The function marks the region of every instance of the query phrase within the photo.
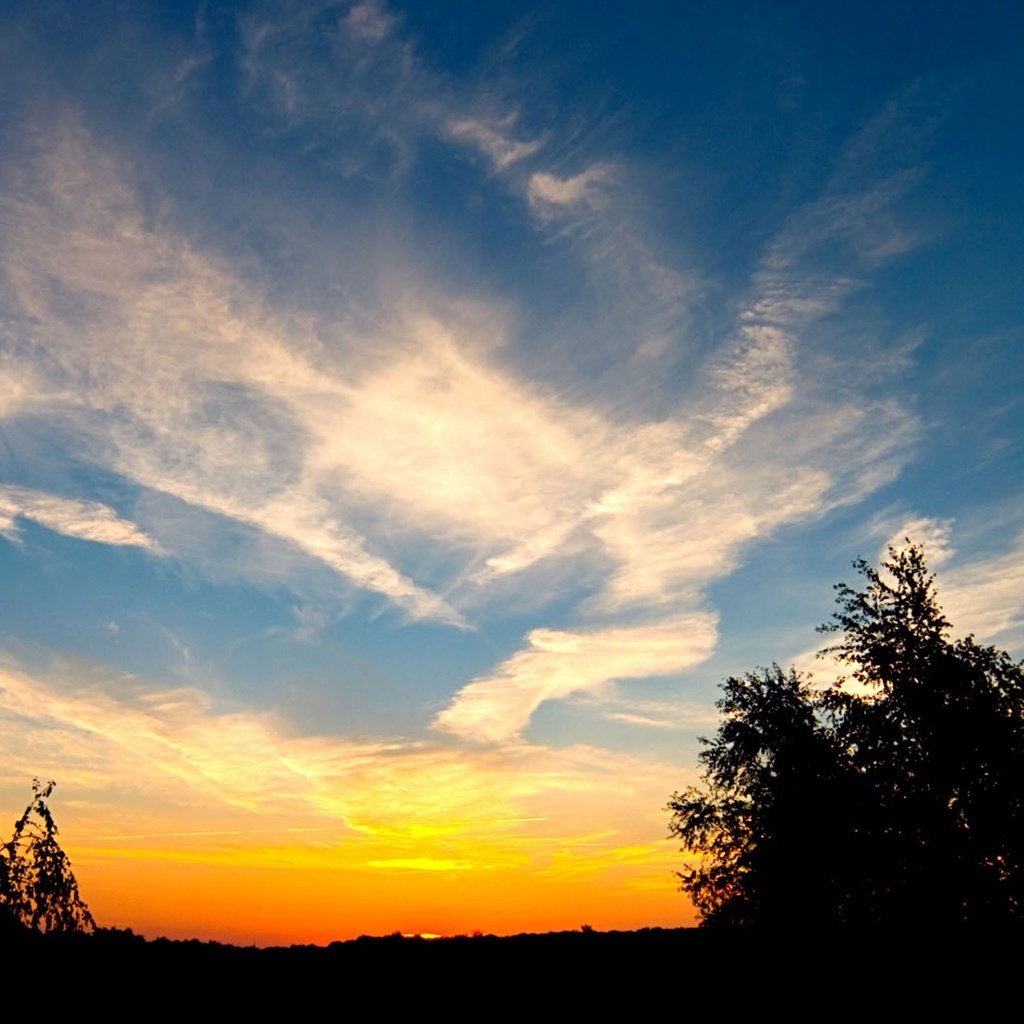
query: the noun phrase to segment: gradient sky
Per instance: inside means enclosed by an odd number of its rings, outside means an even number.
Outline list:
[[[811,668],[837,580],[855,581],[852,558],[877,559],[890,538],[922,539],[956,630],[1024,654],[1024,379],[1021,8],[1013,3],[580,3],[0,2],[0,565],[6,590],[0,627],[0,807],[11,822],[28,800],[32,775],[58,779],[53,807],[85,897],[101,924],[245,942],[324,941],[366,933],[508,931],[688,924],[694,917],[672,874],[684,861],[666,832],[668,794],[696,779],[697,736],[715,731],[718,682],[771,660]]]

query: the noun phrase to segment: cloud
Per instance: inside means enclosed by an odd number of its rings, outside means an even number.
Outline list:
[[[0,353],[0,422],[23,412],[35,402],[34,387],[36,383],[30,370],[26,367],[18,365],[9,353]]]
[[[412,344],[350,390],[347,403],[314,429],[323,436],[319,458],[344,470],[354,492],[369,501],[383,501],[409,530],[490,547],[512,543],[535,545],[538,557],[549,549],[542,539],[552,533],[559,536],[562,520],[583,508],[599,470],[595,452],[609,433],[600,416],[545,396],[527,380],[519,380],[474,351],[468,337],[471,327],[450,314],[443,320],[420,312],[396,326]]]
[[[472,194],[506,205],[509,193],[522,199],[534,227],[547,237],[570,243],[592,277],[587,300],[593,305],[593,327],[588,325],[585,346],[590,352],[600,345],[614,363],[624,352],[642,352],[645,359],[680,342],[690,306],[700,292],[698,274],[678,269],[665,255],[677,244],[676,238],[652,245],[660,221],[659,202],[647,200],[645,185],[632,180],[627,168],[602,159],[571,175],[563,174],[562,165],[573,162],[577,143],[563,139],[546,162],[544,153],[553,134],[548,111],[539,116],[523,98],[533,91],[517,80],[503,87],[474,77],[456,78],[435,72],[418,51],[414,34],[393,28],[368,51],[366,40],[347,31],[326,49],[307,17],[290,7],[273,18],[246,16],[247,54],[244,62],[260,117],[269,118],[277,131],[320,129],[315,144],[317,153],[328,151],[342,178],[384,179],[418,194],[418,175],[427,171],[436,156],[436,140],[483,155],[492,174],[490,182],[477,184]]]
[[[706,369],[707,388],[689,422],[682,416],[608,433],[600,448],[612,482],[597,489],[567,535],[590,534],[608,559],[602,587],[580,605],[589,614],[620,614],[627,609],[655,614],[668,607],[700,608],[706,586],[738,565],[743,548],[785,524],[807,521],[860,498],[895,477],[918,430],[912,417],[893,403],[826,405],[805,394],[801,350],[803,336],[811,325],[836,311],[861,284],[843,268],[862,256],[862,246],[845,262],[821,263],[819,252],[858,229],[860,215],[889,207],[901,191],[902,181],[857,191],[851,174],[842,187],[799,210],[767,247],[732,335]],[[532,631],[522,650],[486,677],[467,684],[435,721],[436,727],[490,742],[508,742],[518,736],[542,701],[600,685],[616,675],[615,657],[602,650],[603,672],[572,649],[560,650],[561,632]],[[572,210],[587,201],[594,181],[585,174],[564,180],[537,172],[530,178],[530,200]],[[528,544],[486,565],[496,573],[522,571],[534,549]],[[711,653],[714,629],[703,634],[692,664]],[[658,674],[651,664],[637,676]],[[626,637],[613,631],[595,636]]]
[[[21,315],[36,318],[38,343],[29,372],[50,372],[53,387],[78,394],[74,406],[66,399],[61,414],[72,419],[79,446],[91,446],[90,456],[137,484],[280,537],[364,588],[382,594],[413,616],[462,625],[461,616],[436,595],[415,584],[369,548],[332,499],[328,468],[318,466],[318,432],[336,425],[322,420],[323,409],[345,403],[349,388],[316,360],[320,347],[304,325],[277,320],[252,291],[193,251],[181,237],[145,226],[137,202],[110,159],[73,121],[63,120],[52,142],[34,161],[37,176],[5,207],[3,260],[8,300]]]
[[[646,194],[652,185],[624,161],[599,160],[568,176],[549,168],[534,171],[528,178],[517,177],[513,186],[522,193],[538,230],[552,242],[565,246],[588,275],[587,304],[593,309],[585,340],[588,351],[602,350],[615,368],[615,385],[622,396],[630,360],[638,356],[646,362],[665,363],[691,342],[687,335],[691,311],[705,289],[699,272],[682,265],[680,239],[661,239],[656,208],[659,199]],[[642,389],[649,393],[649,383],[642,370],[639,375]]]
[[[953,520],[919,516],[906,518],[892,533],[878,553],[879,564],[888,557],[890,547],[900,552],[907,547],[907,540],[923,548],[929,568],[933,570],[950,561],[956,553],[951,542]]]
[[[594,690],[615,679],[640,678],[677,673],[706,659],[712,652],[716,636],[714,615],[698,613],[650,625],[575,632],[546,629],[533,630],[527,637],[528,646],[498,666],[493,673],[462,688],[450,706],[435,718],[435,728],[472,739],[490,742],[508,742],[516,739],[535,711],[546,700],[561,699],[579,692]]]
[[[628,686],[613,683],[596,691],[576,693],[570,700],[571,704],[595,713],[608,720],[644,728],[702,733],[712,732],[719,722],[719,715],[716,709],[684,691],[659,698],[643,697],[643,688],[636,685]]]
[[[959,636],[971,632],[980,640],[1005,646],[1018,652],[1024,650],[1024,537],[1018,537],[1009,550],[972,559],[965,564],[942,567],[938,575],[940,603]]]
[[[257,295],[192,251],[180,237],[143,227],[129,191],[81,133],[73,131],[57,143],[60,165],[90,165],[92,178],[67,181],[51,171],[51,205],[26,202],[8,224],[21,249],[12,289],[20,305],[36,317],[66,380],[80,381],[79,425],[98,459],[137,484],[285,540],[367,590],[381,593],[414,616],[460,625],[461,614],[381,556],[347,518],[367,508],[409,537],[426,534],[443,546],[483,551],[483,569],[472,576],[478,585],[531,566],[590,537],[619,564],[604,600],[608,608],[629,603],[662,604],[707,582],[707,571],[729,565],[733,556],[704,558],[701,550],[723,551],[764,531],[738,501],[734,532],[711,479],[730,480],[728,468],[708,456],[739,436],[738,418],[748,425],[777,404],[762,348],[739,354],[715,385],[731,409],[713,444],[675,422],[617,425],[596,409],[562,402],[495,363],[502,332],[493,326],[493,311],[448,304],[435,316],[419,302],[409,303],[390,319],[390,344],[339,365],[302,323],[276,316]],[[60,280],[62,295],[80,296],[84,306],[69,313],[39,282]],[[54,207],[78,229],[58,248],[43,243],[55,238]],[[822,493],[831,479],[816,470],[782,491],[797,497],[817,480]],[[817,507],[810,497],[770,521],[789,520]],[[480,346],[481,325],[490,319],[494,343]],[[770,461],[782,472],[786,458]]]
[[[378,42],[390,34],[397,20],[387,9],[386,5],[378,0],[363,0],[363,2],[353,5],[343,20],[344,24],[353,34],[373,42]]]
[[[608,164],[595,164],[578,174],[568,178],[560,178],[547,172],[539,171],[531,175],[527,188],[527,195],[530,203],[542,211],[552,207],[572,207],[582,203],[591,206],[601,205],[603,193],[603,186],[613,178],[613,172]]]
[[[916,429],[913,418],[893,402],[816,395],[802,347],[807,328],[836,310],[857,285],[842,263],[824,268],[819,251],[849,227],[845,207],[828,195],[798,212],[769,245],[723,344],[695,362],[688,386],[663,390],[663,415],[651,416],[646,403],[551,387],[543,357],[531,365],[509,350],[512,317],[492,303],[409,286],[361,318],[341,319],[328,335],[314,316],[273,308],[266,296],[157,219],[144,217],[134,189],[111,155],[67,115],[14,175],[4,208],[2,250],[8,306],[33,322],[35,343],[16,359],[51,394],[78,396],[51,403],[54,428],[74,432],[79,455],[137,486],[292,546],[361,590],[381,595],[411,617],[464,627],[466,608],[507,596],[516,585],[540,606],[569,597],[580,622],[573,632],[533,630],[519,655],[461,691],[437,721],[462,735],[514,738],[543,699],[555,699],[568,683],[543,689],[537,665],[551,666],[558,637],[587,637],[602,650],[677,615],[703,623],[706,587],[735,568],[746,546],[787,524],[806,522],[862,497],[898,473]],[[605,164],[573,177],[530,177],[527,190],[568,213],[587,205],[603,227],[579,237],[589,258],[602,262],[627,178],[618,170],[607,207],[587,197],[613,180]],[[626,249],[664,309],[679,309],[686,290],[642,248]],[[697,630],[702,642],[669,664],[706,655],[714,630]],[[584,689],[612,678],[579,663]],[[156,518],[146,528],[169,546]],[[606,621],[628,613],[636,627]]]
[[[336,32],[315,24],[319,12],[307,5],[286,6],[272,15],[250,13],[241,19],[246,52],[242,63],[253,97],[259,97],[258,114],[286,130],[320,126],[317,147],[336,148],[336,163],[344,176],[364,174],[402,180],[413,174],[419,149],[424,142],[438,140],[481,152],[495,172],[504,173],[542,148],[542,138],[525,138],[515,129],[520,118],[517,104],[472,83],[460,83],[428,66],[417,52],[414,37],[399,30],[399,18],[380,0],[367,0],[350,8]],[[362,140],[367,154],[353,153],[354,138]]]
[[[507,116],[499,121],[490,121],[475,117],[461,117],[447,121],[444,126],[444,132],[450,139],[473,146],[489,158],[495,171],[505,171],[514,164],[536,153],[543,143],[539,140],[521,141],[512,138],[510,132],[516,121],[515,116]]]
[[[17,518],[23,518],[69,537],[108,545],[141,547],[155,553],[161,553],[161,547],[133,523],[120,517],[114,510],[102,503],[64,497],[21,487],[0,485],[0,534],[15,542],[20,534]]]
[[[707,416],[715,431],[707,444],[713,449],[721,449],[729,446],[752,425],[788,403],[794,394],[795,373],[792,360],[795,340],[791,332],[775,324],[760,322],[741,326],[738,336],[711,370],[716,384],[714,405]]]

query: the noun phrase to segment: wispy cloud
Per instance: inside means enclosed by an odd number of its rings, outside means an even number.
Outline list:
[[[1018,537],[1009,550],[974,559],[963,565],[941,569],[939,579],[941,589],[940,596],[947,615],[958,631],[974,633],[979,639],[1019,650],[1024,642],[1024,537]]]
[[[409,183],[415,190],[418,156],[440,142],[483,156],[495,194],[519,196],[541,234],[567,242],[588,267],[599,302],[595,324],[607,323],[608,338],[587,337],[587,345],[603,344],[610,353],[624,346],[619,326],[626,323],[637,338],[625,350],[651,357],[677,336],[701,287],[695,273],[678,269],[657,252],[649,237],[659,217],[642,199],[644,189],[618,161],[591,161],[579,169],[576,143],[557,138],[550,114],[531,110],[526,98],[537,83],[509,82],[502,88],[469,75],[465,80],[438,73],[419,53],[416,39],[381,2],[355,5],[343,20],[340,35],[308,5],[283,4],[283,8],[249,14],[242,19],[247,46],[244,67],[260,112],[283,131],[322,128],[317,147],[340,146],[334,159],[343,178],[361,174]],[[353,147],[353,138],[365,139],[365,145]]]
[[[479,118],[456,118],[445,123],[444,132],[450,139],[473,145],[489,158],[495,170],[504,171],[513,164],[534,154],[542,144],[540,140],[516,140],[512,134],[515,124],[515,116],[506,116],[501,121],[489,122]]]
[[[571,177],[560,178],[553,174],[543,171],[536,172],[530,176],[527,189],[528,200],[543,213],[554,214],[553,208],[575,207],[580,204],[592,206],[601,205],[605,185],[615,177],[610,165],[598,163]]]
[[[320,419],[323,409],[344,403],[349,389],[317,364],[318,343],[303,327],[275,320],[258,297],[190,249],[180,237],[146,228],[131,190],[120,180],[111,162],[73,122],[64,121],[51,147],[36,158],[37,180],[6,203],[4,257],[9,303],[39,323],[39,349],[28,352],[32,372],[47,364],[55,386],[72,384],[78,400],[63,407],[94,457],[136,483],[280,537],[365,588],[383,594],[412,615],[461,624],[461,618],[441,598],[414,584],[371,550],[331,500],[330,475],[335,466],[317,464],[325,434],[338,424]]]
[[[92,165],[95,177],[72,187],[54,174],[52,205],[23,203],[9,222],[9,237],[20,242],[20,261],[13,275],[14,295],[49,330],[49,347],[70,379],[88,380],[79,412],[98,457],[138,484],[284,539],[368,590],[383,594],[415,616],[460,623],[459,613],[372,551],[366,539],[346,520],[346,509],[383,506],[389,521],[413,536],[431,521],[430,533],[442,544],[483,549],[491,575],[519,571],[560,550],[581,527],[621,563],[608,597],[616,603],[665,602],[680,594],[673,577],[692,589],[703,583],[700,552],[715,533],[719,550],[758,533],[747,513],[739,513],[736,536],[723,529],[723,509],[707,491],[712,474],[723,480],[728,469],[703,452],[692,431],[671,423],[618,427],[595,410],[544,397],[529,381],[512,378],[476,343],[479,314],[450,307],[437,317],[414,305],[393,322],[391,354],[335,368],[309,329],[274,316],[252,292],[204,260],[171,234],[144,230],[128,193],[87,140],[74,133],[59,143],[60,162]],[[721,433],[735,435],[735,417],[764,415],[761,376],[749,366],[723,378],[733,417]],[[816,507],[808,487],[824,493],[831,480],[817,471],[787,487],[797,505],[776,507],[769,521],[786,521]],[[115,229],[97,237],[82,220],[70,243],[56,249],[38,242],[54,235],[55,206],[66,220],[83,208]],[[36,281],[60,279],[65,294],[94,297],[92,305],[70,315]]]
[[[436,728],[470,738],[491,742],[507,742],[517,739],[536,709],[546,700],[560,699],[582,691],[595,690],[616,679],[640,678],[677,673],[704,660],[713,650],[716,634],[714,616],[705,612],[651,625],[580,632],[536,630],[528,634],[528,647],[501,664],[490,676],[471,682],[459,692],[452,704],[435,719]]]
[[[21,487],[0,485],[0,534],[15,542],[19,541],[20,531],[17,519],[23,518],[69,537],[108,545],[141,547],[160,554],[160,546],[130,521],[122,518],[110,507],[98,502],[69,498]]]
[[[340,120],[348,137],[363,136],[371,147],[388,151],[383,167],[347,152],[338,161],[343,174],[366,172],[403,177],[411,171],[418,148],[427,140],[441,140],[483,154],[493,172],[504,172],[539,151],[544,141],[519,128],[519,111],[512,102],[458,84],[427,65],[417,52],[414,38],[401,31],[400,18],[381,0],[369,0],[352,6],[334,29],[333,20],[318,21],[320,12],[310,5],[279,4],[279,9],[250,12],[240,19],[247,50],[242,62],[252,93],[272,102],[260,105],[261,114],[283,123],[286,129],[312,125],[330,126],[326,139],[336,135]]]
[[[895,529],[878,552],[877,559],[879,563],[887,559],[890,548],[900,551],[906,547],[908,540],[919,547],[923,547],[928,566],[933,570],[946,563],[955,556],[955,550],[952,545],[953,520],[919,516],[912,516],[903,519],[899,526]]]
[[[861,230],[860,217],[890,206],[903,188],[903,178],[878,187],[851,172],[838,177],[822,197],[798,211],[767,246],[747,303],[738,314],[735,333],[707,367],[707,390],[697,406],[703,431],[680,417],[636,427],[602,444],[604,464],[614,467],[612,484],[601,487],[576,519],[612,560],[602,588],[581,606],[590,613],[617,614],[627,608],[700,607],[705,586],[735,568],[744,546],[784,525],[816,518],[830,509],[859,499],[896,475],[917,429],[911,416],[892,404],[828,408],[806,398],[801,347],[806,329],[834,311],[861,285],[847,268],[864,266],[862,247],[826,271],[819,263],[819,252]],[[440,728],[495,741],[517,737],[541,701],[563,694],[560,669],[579,654],[559,648],[560,634],[533,632],[525,649],[501,665],[492,676],[468,684],[434,723]],[[529,198],[550,208],[586,206],[592,189],[607,178],[603,172],[562,179],[536,173],[531,179]],[[603,651],[607,672],[588,673],[589,665],[573,665],[565,676],[584,681],[577,693],[616,677],[615,659]],[[528,547],[487,564],[495,572],[522,570],[532,549]],[[699,661],[710,653],[715,642],[713,624],[701,638]],[[636,675],[657,675],[651,666]],[[639,637],[628,646],[643,649]],[[882,258],[875,249],[867,262]]]

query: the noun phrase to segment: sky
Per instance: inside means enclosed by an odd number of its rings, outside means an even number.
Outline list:
[[[1023,250],[1021,8],[1013,3],[635,3],[631,5],[290,0],[245,3],[0,1],[0,573],[0,814],[14,822],[36,776],[58,780],[51,805],[82,891],[98,922],[143,933],[249,943],[318,942],[392,932],[449,934],[688,925],[696,919],[674,876],[687,860],[667,834],[669,795],[698,780],[699,737],[714,734],[720,681],[774,661],[830,677],[816,655],[838,581],[857,582],[852,559],[879,561],[889,542],[922,541],[953,630],[1024,656]]]

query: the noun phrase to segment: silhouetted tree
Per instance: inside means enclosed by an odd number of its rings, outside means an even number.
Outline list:
[[[949,639],[950,625],[940,609],[921,549],[909,544],[903,551],[891,549],[881,574],[862,560],[854,564],[868,583],[861,592],[842,584],[836,587],[839,609],[823,631],[841,634],[828,652],[853,669],[852,676],[869,690],[858,694],[837,685],[824,698],[843,755],[853,772],[857,800],[852,809],[859,855],[870,859],[871,869],[859,873],[851,886],[849,917],[939,924],[999,922],[1024,918],[1024,666],[992,647],[981,647],[972,636],[954,642]]]
[[[11,840],[0,842],[0,902],[6,909],[9,918],[28,928],[47,933],[90,932],[95,929],[95,922],[79,891],[69,860],[57,841],[58,830],[47,804],[55,785],[52,780],[44,784],[37,779],[33,783],[33,799],[15,824]]]
[[[835,831],[835,796],[842,783],[836,776],[841,767],[832,735],[822,724],[816,697],[799,673],[774,667],[724,682],[724,697],[716,703],[724,719],[716,737],[700,755],[705,787],[692,787],[671,797],[671,833],[683,840],[684,848],[702,855],[701,861],[678,877],[707,924],[750,925],[799,917],[805,922],[825,923],[836,899],[829,860],[820,856],[825,831]]]
[[[905,551],[891,550],[880,574],[864,561],[854,563],[867,582],[863,591],[837,585],[838,610],[823,631],[841,634],[828,652],[851,668],[856,690],[841,680],[827,692],[814,691],[798,673],[774,668],[725,682],[721,728],[700,756],[705,784],[672,795],[670,831],[702,859],[679,876],[706,924],[836,926],[883,924],[950,925],[1020,921],[1024,914],[1021,889],[1024,842],[1024,668],[1003,652],[977,645],[972,637],[952,643],[921,550],[911,544]]]

